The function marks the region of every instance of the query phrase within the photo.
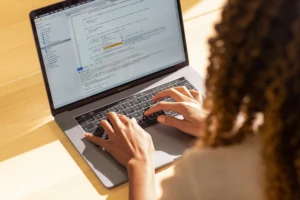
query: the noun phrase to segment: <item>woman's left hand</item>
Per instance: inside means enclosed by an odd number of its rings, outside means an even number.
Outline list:
[[[118,115],[112,112],[107,115],[107,117],[110,121],[112,126],[108,121],[104,120],[100,122],[101,127],[103,128],[108,135],[109,139],[105,140],[88,133],[85,134],[86,139],[104,148],[120,163],[125,167],[128,168],[130,164],[146,164],[152,166],[154,161],[153,160],[154,147],[151,136],[143,129],[142,129],[134,119],[132,120],[122,115]]]

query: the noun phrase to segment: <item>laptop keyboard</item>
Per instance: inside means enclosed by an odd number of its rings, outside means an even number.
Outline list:
[[[163,91],[173,87],[185,86],[190,90],[197,90],[183,77],[162,85],[132,96],[117,102],[95,110],[84,114],[75,118],[77,122],[82,128],[84,131],[95,135],[104,139],[108,139],[106,134],[99,124],[100,120],[107,120],[106,116],[109,112],[113,112],[127,116],[129,118],[135,118],[140,126],[144,128],[157,124],[157,120],[158,116],[163,115],[176,116],[177,113],[170,111],[161,111],[153,114],[149,116],[144,116],[144,112],[157,103],[152,101],[152,99],[155,95],[161,91]],[[176,102],[171,98],[166,98],[158,101]]]

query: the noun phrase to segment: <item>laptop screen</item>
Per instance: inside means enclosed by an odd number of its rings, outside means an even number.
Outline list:
[[[90,0],[62,9],[36,17],[35,24],[41,49],[44,64],[54,106],[55,109],[59,108],[132,81],[173,66],[186,61],[181,32],[180,17],[176,0]]]

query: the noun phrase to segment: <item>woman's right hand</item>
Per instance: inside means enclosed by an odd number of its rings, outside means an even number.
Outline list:
[[[171,102],[160,102],[155,105],[151,108],[146,111],[145,114],[147,116],[160,111],[165,110],[173,111],[183,116],[184,119],[182,120],[170,116],[162,115],[158,117],[158,122],[165,125],[174,127],[186,133],[197,137],[201,137],[203,132],[203,118],[204,120],[206,115],[202,108],[202,95],[198,92],[193,90],[189,91],[186,87],[175,87],[177,88],[172,88],[161,92],[156,95],[152,100],[157,101],[164,98],[169,97],[173,98],[176,102],[175,103]]]

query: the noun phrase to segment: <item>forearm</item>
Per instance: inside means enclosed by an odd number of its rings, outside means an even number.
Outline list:
[[[152,162],[133,162],[128,165],[129,186],[129,199],[132,200],[153,200],[156,198],[155,194],[155,179],[154,181],[155,170]]]

